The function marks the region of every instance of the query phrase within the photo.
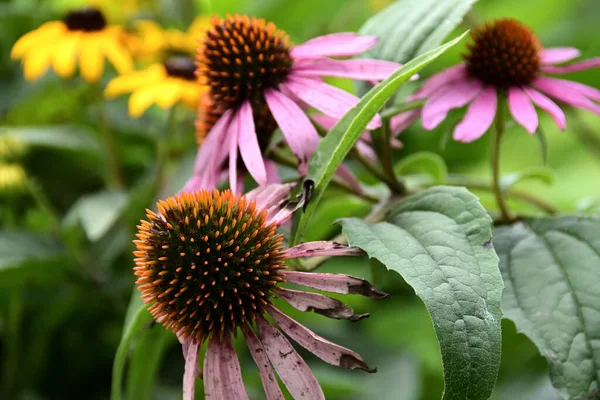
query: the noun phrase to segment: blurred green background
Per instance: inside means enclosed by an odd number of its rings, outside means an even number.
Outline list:
[[[138,121],[127,117],[126,97],[110,101],[98,100],[97,91],[77,78],[64,81],[50,73],[35,83],[24,83],[20,66],[9,58],[10,49],[19,36],[85,2],[70,0],[0,0],[0,134],[18,138],[26,146],[18,162],[26,174],[21,187],[0,187],[1,232],[0,247],[0,399],[106,399],[110,396],[112,362],[120,339],[133,284],[131,244],[137,222],[157,196],[154,185],[155,135],[165,125],[166,113],[154,108]],[[371,280],[394,297],[380,302],[354,297],[343,298],[358,312],[371,312],[371,318],[358,323],[332,321],[318,315],[300,313],[282,304],[284,310],[326,338],[355,350],[380,371],[373,375],[335,369],[303,351],[330,399],[440,399],[443,388],[441,361],[435,335],[425,308],[402,279],[365,259],[338,259],[328,262],[321,271],[351,273]],[[547,161],[545,165],[539,140],[519,127],[511,126],[503,148],[502,167],[505,174],[544,166],[555,177],[552,185],[534,180],[519,185],[566,212],[597,212],[600,198],[600,118],[587,112],[567,110],[567,130],[561,133],[543,112],[540,120],[547,142]],[[532,27],[546,46],[575,46],[582,50],[583,59],[600,55],[600,4],[599,0],[480,0],[456,33],[492,18],[515,17]],[[384,0],[214,0],[211,5],[213,14],[242,13],[268,18],[289,34],[295,43],[328,32],[357,31],[368,18],[392,2]],[[126,386],[127,399],[179,399],[184,362],[174,336],[156,325],[133,347],[131,368],[126,380],[146,383]],[[517,333],[512,323],[504,320],[502,365],[494,399],[558,399],[547,378],[545,362],[530,341]],[[399,160],[412,153],[425,150],[441,155],[451,174],[462,174],[488,182],[489,135],[469,145],[448,141],[448,126],[427,133],[417,124],[400,136],[406,146],[394,156]],[[196,15],[207,12],[207,1],[177,0],[93,1],[108,11],[112,21],[126,24],[138,17],[154,18],[163,25],[185,29]],[[195,150],[193,112],[178,114],[177,129],[171,141],[167,184],[158,195],[162,197],[177,192],[190,174]],[[370,205],[363,200],[332,190],[324,199],[306,240],[330,238],[339,230],[331,223],[340,216],[367,215]],[[101,106],[105,109],[109,126],[117,133],[119,156],[126,173],[127,188],[119,191],[107,191],[103,185],[104,160],[100,124]],[[258,373],[243,343],[236,344],[250,398],[264,398]],[[424,77],[456,62],[465,48],[461,43],[426,70]],[[600,88],[600,72],[592,70],[570,76],[574,79]],[[492,214],[495,206],[488,192],[476,191]],[[524,204],[516,202],[510,204],[519,212],[536,212]],[[367,183],[373,179],[351,163]],[[196,398],[203,398],[200,381]],[[352,91],[351,82],[340,83]]]

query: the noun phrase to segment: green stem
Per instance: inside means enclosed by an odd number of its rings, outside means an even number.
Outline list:
[[[493,189],[498,207],[502,217],[505,221],[512,221],[514,219],[509,210],[501,185],[500,155],[502,138],[505,130],[504,103],[503,97],[499,95],[499,100],[494,125],[495,126],[494,139],[492,146],[491,164]]]
[[[425,98],[420,100],[416,100],[412,102],[399,104],[391,107],[384,110],[380,113],[381,118],[385,121],[399,114],[416,109],[422,107],[425,103]]]
[[[383,124],[379,131],[380,147],[380,154],[382,167],[385,174],[388,178],[391,184],[390,189],[394,193],[401,195],[406,195],[408,191],[404,184],[399,180],[394,171],[391,152],[391,143],[389,121],[383,121]]]
[[[22,289],[19,287],[14,287],[10,290],[7,314],[5,321],[4,338],[5,347],[3,359],[3,366],[2,389],[0,393],[4,394],[3,398],[14,398],[14,392],[18,387],[17,383],[19,368],[19,361],[21,353],[21,334],[20,330],[23,317],[24,306]]]
[[[175,123],[177,119],[177,105],[175,105],[169,110],[164,129],[158,132],[156,140],[156,150],[157,160],[156,164],[155,193],[159,194],[163,187],[165,171],[169,156],[169,139],[173,132],[175,127]]]
[[[109,125],[104,102],[102,89],[100,87],[99,91],[98,112],[100,129],[105,147],[109,174],[107,180],[107,186],[110,188],[122,188],[125,186],[118,153],[118,146],[114,132]]]

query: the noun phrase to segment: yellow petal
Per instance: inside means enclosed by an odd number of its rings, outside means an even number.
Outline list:
[[[182,92],[180,82],[175,79],[168,79],[166,81],[156,85],[154,89],[158,92],[158,96],[156,98],[156,102],[158,106],[164,109],[170,108],[174,105],[180,100],[182,96]]]
[[[117,71],[121,74],[130,73],[133,69],[133,62],[131,57],[128,51],[124,46],[117,42],[117,38],[111,38],[110,36],[104,38],[104,44],[103,48],[107,58],[113,65]]]
[[[102,42],[96,34],[82,34],[80,41],[80,72],[83,78],[87,82],[95,82],[100,79],[104,71],[104,60],[101,46]]]
[[[50,46],[45,46],[47,47],[40,48],[30,52],[23,58],[24,70],[24,77],[26,81],[35,81],[43,75],[51,64],[51,58],[54,47]]]
[[[205,87],[191,82],[187,82],[184,84],[183,91],[182,100],[185,105],[192,109],[198,108],[199,101],[201,94],[205,92]]]
[[[11,51],[11,58],[16,59],[23,57],[27,51],[44,45],[48,43],[52,43],[67,31],[66,27],[62,21],[52,21],[44,24],[37,29],[26,34],[17,40]]]
[[[52,56],[54,69],[57,75],[63,78],[72,77],[75,71],[77,56],[77,47],[79,39],[79,34],[73,34],[65,38],[63,42],[57,45],[54,50]]]
[[[136,90],[130,97],[128,106],[129,110],[129,114],[134,118],[139,118],[152,104],[155,100],[155,98],[161,94],[155,90],[155,86],[149,86]]]
[[[123,94],[132,92],[137,89],[156,82],[159,82],[165,79],[165,72],[162,64],[154,64],[149,67],[141,71],[137,71],[114,78],[108,84],[105,90],[105,96],[111,98]]]

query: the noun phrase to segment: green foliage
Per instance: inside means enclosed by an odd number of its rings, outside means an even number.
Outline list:
[[[355,107],[348,112],[332,129],[322,141],[310,160],[308,178],[316,182],[312,198],[300,220],[294,236],[293,243],[298,243],[302,236],[320,198],[339,166],[369,122],[402,85],[412,76],[453,46],[462,40],[466,33],[451,41],[412,60],[366,94]]]
[[[394,165],[394,171],[397,175],[402,176],[421,173],[425,174],[431,178],[432,183],[440,185],[446,183],[448,172],[447,167],[442,157],[435,153],[425,151],[412,154],[404,158]]]
[[[440,346],[444,368],[445,389],[443,399],[488,399],[494,386],[500,362],[501,338],[500,320],[502,316],[500,301],[503,285],[498,266],[498,259],[491,244],[491,220],[475,196],[462,188],[436,187],[410,197],[393,209],[384,222],[371,225],[357,219],[341,219],[344,234],[348,236],[349,244],[363,249],[369,256],[378,260],[391,270],[398,272],[415,291],[425,304],[432,318]]]
[[[552,383],[566,399],[591,399],[597,397],[600,384],[600,297],[597,287],[600,277],[600,218],[589,217],[561,216],[535,219],[526,219],[513,225],[497,227],[494,231],[494,244],[500,258],[500,266],[506,287],[503,299],[503,307],[506,317],[514,321],[518,329],[529,337],[537,346],[548,362]]]

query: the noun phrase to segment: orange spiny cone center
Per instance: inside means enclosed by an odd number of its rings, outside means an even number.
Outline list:
[[[464,55],[469,74],[487,84],[493,85],[500,88],[504,88],[515,85],[528,85],[535,79],[540,70],[540,59],[539,54],[541,46],[537,38],[530,29],[515,19],[500,19],[475,30],[472,34],[473,43],[467,45],[471,53]]]
[[[284,33],[276,28],[274,24],[252,17],[235,15],[222,19],[214,17],[212,21],[212,26],[206,33],[205,38],[198,54],[198,70],[202,83],[209,86],[211,98],[223,110],[233,108],[243,101],[248,100],[253,102],[263,100],[263,89],[268,88],[275,88],[282,83],[291,71],[292,61],[288,45],[288,38]]]
[[[158,214],[148,210],[147,221],[142,221],[137,235],[135,257],[137,281],[145,303],[153,303],[148,309],[156,320],[183,337],[194,336],[200,341],[215,336],[220,337],[253,320],[269,302],[274,285],[283,280],[281,269],[285,268],[283,261],[285,253],[282,244],[282,236],[275,233],[276,225],[266,223],[266,211],[256,209],[255,204],[226,191],[222,193],[203,191],[179,194],[157,203]]]

